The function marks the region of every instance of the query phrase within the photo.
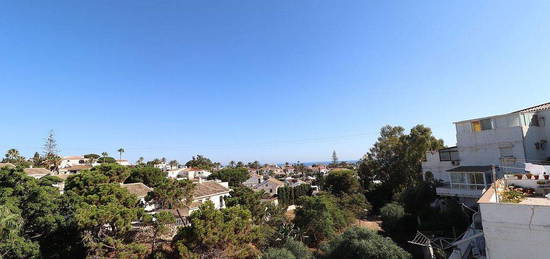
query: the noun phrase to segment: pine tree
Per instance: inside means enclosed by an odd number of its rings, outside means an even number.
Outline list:
[[[336,153],[334,149],[332,155],[332,163],[335,167],[336,166],[338,162],[338,158]]]

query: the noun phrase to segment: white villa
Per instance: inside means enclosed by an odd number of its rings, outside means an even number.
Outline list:
[[[250,178],[243,182],[243,185],[257,191],[263,190],[264,192],[269,194],[272,196],[276,195],[279,188],[284,186],[286,184],[285,183],[273,177],[266,176],[262,176],[257,174],[252,174]]]
[[[143,206],[145,211],[148,212],[154,211],[156,207],[154,204],[146,202],[145,199],[148,193],[152,191],[153,189],[149,187],[142,183],[130,183],[128,184],[120,184],[121,187],[126,189],[131,193],[137,196]]]
[[[550,164],[550,149],[547,144],[550,134],[550,125],[546,124],[545,118],[550,116],[550,102],[510,113],[455,122],[457,141],[457,146],[427,153],[427,159],[422,164],[424,177],[431,174],[434,178],[443,182],[443,186],[436,188],[439,196],[451,196],[473,201],[477,200],[493,181],[493,169],[491,165],[495,165],[495,174],[497,178],[502,178],[504,174],[526,173],[526,165],[533,164]]]
[[[180,168],[182,169],[169,170],[168,173],[168,177],[178,179],[186,179],[191,180],[200,178],[205,179],[212,174],[211,173],[211,172],[207,170],[196,168]]]

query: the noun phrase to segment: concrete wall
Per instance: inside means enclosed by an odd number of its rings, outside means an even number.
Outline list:
[[[480,203],[483,228],[486,244],[486,248],[489,259],[515,259],[520,258],[541,259],[550,257],[550,206],[498,203]]]
[[[422,162],[422,171],[424,175],[427,171],[432,172],[434,179],[440,180],[444,182],[450,182],[450,176],[447,170],[460,166],[458,165],[453,165],[451,161],[439,161],[439,151],[429,151],[426,155],[426,161]]]
[[[461,161],[461,165],[492,165],[490,164],[500,165],[500,160],[501,156],[499,147],[506,146],[512,147],[513,156],[517,159],[523,162],[525,159],[523,143],[523,133],[522,128],[519,124],[519,119],[514,119],[514,116],[504,117],[501,116],[494,119],[493,125],[496,127],[490,130],[485,130],[477,132],[472,131],[470,122],[462,122],[456,124],[457,132],[457,145],[460,155]]]
[[[220,197],[226,197],[230,196],[229,193],[224,193],[226,194],[220,194],[202,198],[194,200],[195,201],[200,201],[204,203],[205,202],[209,200],[212,201],[216,209],[226,208],[225,207],[225,202],[220,199]]]

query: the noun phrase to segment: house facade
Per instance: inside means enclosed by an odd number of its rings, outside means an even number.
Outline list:
[[[550,102],[510,113],[455,122],[457,143],[455,147],[428,152],[422,166],[424,177],[429,171],[436,180],[440,180],[443,185],[437,188],[438,195],[472,199],[478,199],[484,190],[492,183],[493,177],[502,178],[504,174],[525,173],[526,164],[550,164],[550,149],[547,143],[550,132],[550,126],[546,122],[546,118],[550,118]]]
[[[481,214],[484,242],[485,250],[481,245],[479,251],[485,254],[486,258],[493,259],[533,258],[538,259],[548,258],[550,254],[550,246],[547,245],[550,241],[550,199],[543,197],[528,197],[517,203],[502,202],[500,194],[505,184],[512,184],[526,188],[534,188],[536,192],[548,193],[548,189],[539,190],[537,186],[536,180],[506,180],[498,180],[496,189],[491,186],[478,201]]]
[[[243,182],[243,185],[257,191],[263,190],[263,191],[271,196],[275,196],[278,192],[279,187],[284,187],[285,183],[273,177],[266,176],[262,176],[257,174],[253,174],[250,178]]]

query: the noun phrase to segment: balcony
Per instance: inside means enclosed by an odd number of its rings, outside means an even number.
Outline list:
[[[436,191],[437,195],[442,196],[462,197],[465,198],[480,198],[487,186],[482,185],[472,184],[454,184],[446,183],[438,187],[436,187]]]

